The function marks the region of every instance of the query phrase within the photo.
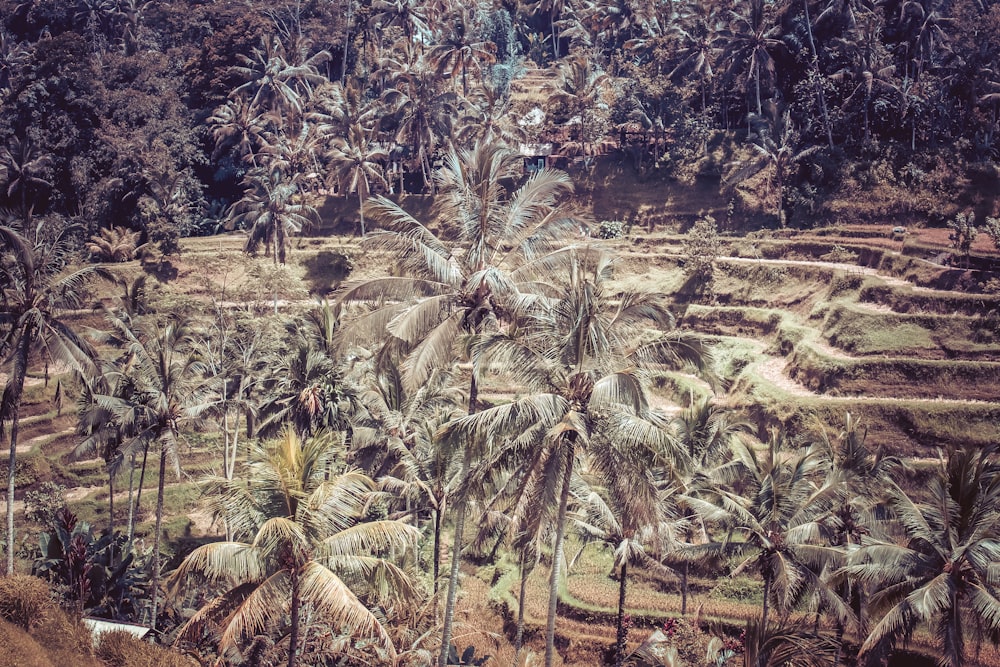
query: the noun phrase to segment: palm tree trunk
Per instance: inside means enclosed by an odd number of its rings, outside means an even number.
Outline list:
[[[135,524],[134,519],[138,514],[141,504],[141,494],[143,489],[148,453],[148,443],[144,446],[143,455],[143,459],[141,469],[139,482],[135,502],[133,519],[129,529],[129,544],[131,545],[134,540],[134,536]]]
[[[14,503],[16,468],[16,451],[19,420],[19,400],[16,400],[13,405],[11,415],[11,422],[9,464],[7,502],[7,561],[6,574],[10,575],[14,573],[14,553],[15,549],[14,542],[15,537],[14,526]]]
[[[114,560],[115,546],[114,530],[115,526],[114,517],[114,476],[109,469],[109,534],[111,538],[111,559]]]
[[[552,557],[549,598],[546,634],[545,667],[552,667],[555,653],[555,629],[558,601],[558,588],[560,573],[561,558],[565,537],[565,525],[575,453],[576,434],[571,432],[566,438],[565,445],[565,453],[564,474],[556,522],[556,534]]]
[[[467,499],[459,496],[455,522],[454,537],[449,585],[442,631],[442,643],[438,663],[439,667],[446,667],[453,629],[455,605],[457,601],[458,585],[458,578],[467,505]],[[473,369],[470,385],[468,415],[476,414],[478,405],[478,386],[475,374],[475,369]],[[472,458],[472,449],[467,445],[464,452],[460,475],[460,479],[464,481],[471,470]]]
[[[516,659],[522,647],[524,631],[524,614],[528,575],[529,573],[526,568],[526,554],[522,552],[519,565],[520,575],[520,585],[518,601],[518,611],[517,626],[514,644]]]
[[[627,577],[627,561],[622,564],[620,575],[619,598],[617,624],[615,661],[615,667],[622,667],[626,654],[627,634],[628,630],[624,624],[624,614],[626,597]]]
[[[812,57],[812,64],[817,78],[815,87],[819,103],[829,147],[832,150],[834,146],[832,135],[832,131],[824,93],[819,77],[818,58],[811,23],[809,8],[809,0],[803,0],[805,21],[806,29]]]
[[[689,562],[685,561],[682,571],[681,585],[682,603],[681,614],[685,617],[687,608],[688,586],[689,566]]]
[[[9,381],[11,408],[10,419],[11,423],[9,459],[7,505],[7,563],[6,574],[10,575],[14,573],[15,532],[14,525],[14,504],[16,469],[16,453],[19,428],[19,410],[26,373],[31,341],[34,335],[34,329],[29,325],[21,334],[14,362],[13,372]]]
[[[127,548],[129,553],[131,553],[131,545],[133,533],[134,519],[135,514],[133,502],[134,490],[134,471],[135,457],[133,453],[130,460],[129,475],[128,506],[127,541]]]
[[[772,582],[770,574],[764,573],[764,583],[761,625],[766,633],[770,603],[770,594]]]
[[[289,652],[288,667],[296,667],[299,640],[300,610],[300,588],[299,573],[296,567],[292,569],[291,576],[292,589],[291,594],[291,623],[289,643]]]
[[[363,210],[363,206],[364,202],[362,196],[362,188],[357,188],[358,193],[359,207],[360,223],[361,237],[365,238],[366,234],[364,214]]]
[[[433,553],[432,557],[433,569],[433,612],[435,623],[438,621],[438,612],[439,602],[438,598],[439,588],[440,564],[440,548],[441,526],[441,513],[439,509],[434,509],[434,516]],[[440,507],[440,502],[437,506]]]
[[[160,573],[160,545],[164,495],[164,484],[166,471],[167,449],[161,445],[157,502],[155,525],[152,583],[152,611],[151,626],[155,632],[157,624],[157,602]]]

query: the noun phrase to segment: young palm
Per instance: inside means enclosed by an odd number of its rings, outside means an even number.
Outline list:
[[[952,452],[931,482],[926,502],[916,502],[896,486],[888,492],[898,532],[898,540],[864,538],[860,547],[853,550],[842,572],[859,583],[878,587],[869,600],[874,610],[885,612],[861,647],[861,654],[877,658],[910,638],[918,625],[927,624],[940,644],[941,666],[956,667],[966,663],[965,649],[967,637],[995,639],[1000,631],[1000,596],[996,589],[996,563],[1000,562],[1000,466],[995,447],[983,449],[969,449]]]
[[[39,351],[44,358],[80,370],[92,366],[93,351],[85,341],[81,340],[61,316],[61,311],[83,307],[86,283],[95,277],[109,277],[101,268],[91,266],[68,273],[63,273],[70,248],[71,227],[64,228],[51,240],[34,243],[12,227],[0,225],[0,313],[0,359],[12,365],[0,402],[0,426],[10,423],[10,446],[7,497],[7,573],[13,573],[15,535],[13,509],[20,404],[31,355]]]
[[[546,666],[553,665],[557,599],[570,488],[578,455],[591,448],[597,419],[608,419],[615,433],[614,447],[619,453],[653,451],[665,465],[673,465],[681,455],[667,429],[651,422],[645,377],[640,368],[654,364],[692,364],[707,372],[710,355],[700,338],[681,332],[669,332],[644,340],[651,330],[670,328],[674,323],[663,295],[613,294],[606,288],[611,271],[610,257],[592,249],[570,249],[565,252],[570,261],[565,282],[537,288],[550,296],[524,297],[516,330],[486,337],[481,344],[482,363],[505,374],[530,391],[528,396],[455,421],[446,429],[449,436],[493,444],[499,451],[496,466],[521,471],[521,506],[555,507],[554,520],[556,529],[550,584],[546,644]],[[594,458],[597,474],[608,474],[612,457]]]
[[[374,482],[358,471],[346,470],[330,475],[341,453],[334,435],[327,433],[302,442],[291,430],[277,440],[254,445],[247,480],[212,479],[209,485],[214,508],[232,527],[236,540],[203,545],[190,553],[169,579],[175,596],[193,574],[224,585],[223,593],[201,608],[180,631],[177,639],[197,638],[205,629],[217,635],[221,656],[235,650],[257,634],[288,635],[288,667],[297,665],[304,614],[313,614],[325,623],[356,638],[370,640],[380,649],[379,659],[392,665],[396,654],[384,620],[394,606],[412,603],[419,595],[410,576],[391,561],[413,547],[418,534],[415,528],[394,520],[367,521]],[[371,609],[364,601],[382,608]]]

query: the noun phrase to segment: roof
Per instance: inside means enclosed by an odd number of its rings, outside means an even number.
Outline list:
[[[111,621],[106,619],[88,618],[83,618],[82,621],[91,632],[95,645],[102,633],[119,630],[127,632],[140,639],[144,638],[152,629],[138,624]]]

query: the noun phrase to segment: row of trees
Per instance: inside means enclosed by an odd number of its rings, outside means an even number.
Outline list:
[[[996,155],[996,72],[1000,46],[995,8],[974,0],[866,3],[743,1],[732,7],[710,2],[592,2],[478,3],[355,0],[207,6],[201,3],[97,2],[57,3],[50,0],[8,1],[0,5],[5,21],[0,36],[0,203],[26,217],[43,214],[81,218],[90,233],[115,225],[136,229],[173,251],[177,234],[209,233],[227,223],[252,229],[250,247],[281,245],[279,237],[315,220],[304,194],[332,189],[363,202],[370,193],[434,188],[432,170],[451,145],[469,147],[480,137],[501,137],[511,144],[569,130],[580,143],[627,137],[620,150],[634,154],[636,164],[683,177],[700,172],[724,176],[727,187],[766,167],[771,201],[780,218],[793,209],[813,211],[846,183],[899,185],[938,194],[965,180],[964,165]],[[543,100],[511,95],[511,85],[530,67],[552,67]],[[924,207],[950,218],[947,203],[930,201]],[[978,225],[993,211],[976,211]]]
[[[854,632],[867,659],[878,660],[924,627],[939,636],[943,664],[961,665],[969,637],[992,641],[998,629],[994,565],[1000,552],[995,452],[957,452],[932,473],[926,496],[906,493],[899,461],[866,450],[862,430],[849,421],[841,436],[809,441],[774,432],[759,443],[736,415],[705,401],[670,419],[652,407],[651,377],[670,368],[696,369],[714,383],[710,351],[700,337],[674,328],[667,295],[612,291],[614,256],[579,237],[580,223],[563,208],[572,189],[566,174],[542,170],[512,192],[503,185],[519,166],[519,156],[500,143],[478,143],[473,150],[452,152],[436,177],[442,216],[459,223],[456,241],[443,240],[393,202],[377,197],[366,208],[381,226],[365,243],[395,259],[394,275],[356,282],[305,318],[263,326],[222,307],[212,319],[193,314],[144,312],[135,285],[112,311],[98,357],[59,316],[63,297],[84,298],[83,280],[105,272],[97,267],[67,274],[58,250],[61,237],[3,227],[3,353],[15,362],[4,394],[2,418],[11,425],[10,522],[20,393],[31,354],[56,355],[78,369],[83,387],[80,406],[81,451],[97,451],[108,463],[111,504],[116,477],[129,476],[127,550],[132,548],[147,455],[160,457],[149,597],[153,624],[161,623],[161,544],[166,478],[181,465],[179,443],[208,414],[221,424],[221,474],[206,487],[209,500],[226,527],[226,540],[194,550],[170,579],[174,596],[187,590],[200,609],[180,635],[226,656],[279,655],[291,665],[334,655],[388,661],[398,651],[425,662],[439,645],[438,665],[448,664],[463,553],[486,543],[512,552],[526,574],[541,557],[550,562],[545,663],[555,662],[557,605],[567,534],[612,545],[621,589],[618,662],[623,658],[628,572],[638,566],[659,577],[678,577],[686,612],[689,571],[717,558],[714,574],[755,572],[764,584],[762,626],[806,608],[829,618],[837,639]],[[451,572],[444,578],[438,564],[449,515],[453,529]],[[464,533],[475,510],[485,517],[473,539]],[[12,569],[14,530],[8,532],[8,572]]]

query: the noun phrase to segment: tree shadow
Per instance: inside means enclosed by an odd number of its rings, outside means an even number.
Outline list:
[[[304,278],[308,284],[310,294],[322,296],[336,289],[344,279],[348,277],[353,269],[353,262],[349,255],[334,251],[320,251],[316,255],[302,262],[305,270]]]

